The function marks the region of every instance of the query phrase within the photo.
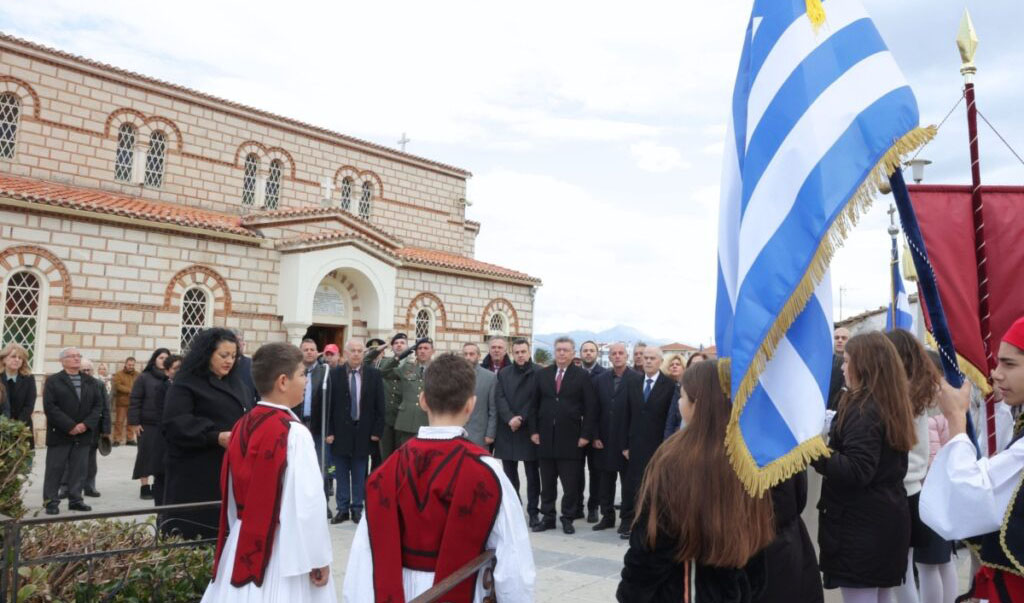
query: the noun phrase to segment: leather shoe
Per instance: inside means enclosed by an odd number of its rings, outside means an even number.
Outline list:
[[[595,508],[588,511],[586,521],[589,523],[596,523],[599,521],[598,512]]]
[[[573,527],[572,520],[566,519],[562,519],[562,529],[565,534],[570,535],[575,533],[575,528]]]
[[[601,520],[592,527],[593,531],[598,531],[616,527],[615,526],[615,519],[614,515],[605,515]]]
[[[339,511],[330,522],[333,525],[340,524],[350,519],[350,516],[349,512],[341,512]]]
[[[618,532],[620,539],[624,540],[628,540],[630,539],[631,533],[628,529],[624,531],[620,528]]]
[[[351,513],[351,520],[352,520],[354,524],[357,524],[361,521],[362,511],[358,510],[353,510]]]
[[[532,529],[533,532],[541,532],[549,530],[556,528],[554,520],[548,521],[541,521],[535,526]]]
[[[45,506],[45,513],[48,515],[59,515],[59,507],[56,505],[51,505],[49,504]]]
[[[533,528],[540,524],[540,519],[538,515],[530,515],[529,518],[528,527],[532,529]]]
[[[86,488],[84,491],[84,495],[90,497],[99,497],[101,496],[100,492],[92,488]]]
[[[69,503],[69,509],[75,511],[80,511],[85,512],[92,511],[92,507],[82,502],[78,502],[76,503]]]
[[[67,488],[63,487],[60,487],[58,491],[58,498],[61,499],[67,499],[68,497],[68,493]]]

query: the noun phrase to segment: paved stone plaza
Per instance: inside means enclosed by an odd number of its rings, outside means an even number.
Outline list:
[[[535,563],[537,568],[536,599],[539,603],[567,603],[613,601],[627,545],[612,530],[593,532],[585,521],[576,521],[576,535],[566,536],[559,529],[531,535]],[[97,487],[102,494],[101,498],[85,498],[95,511],[141,508],[152,502],[139,500],[139,483],[129,480],[134,462],[136,447],[116,447],[108,457],[100,457]],[[347,522],[339,526],[330,526],[335,556],[333,571],[339,595],[343,580],[350,546],[355,530],[353,523]],[[42,510],[42,471],[45,461],[46,449],[38,449],[36,455],[26,500],[31,507]],[[817,513],[812,511],[815,501],[809,501],[805,518],[814,540]],[[960,574],[962,584],[967,585],[968,565],[965,555],[961,555]],[[841,603],[838,591],[826,591],[825,603]],[[74,515],[63,502],[61,508],[61,516]]]

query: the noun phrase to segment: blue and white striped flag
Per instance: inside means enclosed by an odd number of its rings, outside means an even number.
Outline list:
[[[914,314],[910,306],[908,297],[899,268],[898,250],[896,240],[893,238],[891,257],[891,284],[892,298],[889,305],[885,330],[901,329],[913,332],[914,320]]]
[[[716,340],[720,356],[730,358],[727,366],[734,409],[725,440],[733,466],[750,493],[758,495],[828,451],[821,434],[832,361],[832,301],[828,267],[834,252],[872,200],[878,186],[900,163],[900,155],[926,142],[935,130],[917,128],[919,116],[916,100],[903,75],[859,0],[854,0],[756,0],[744,40],[725,148],[720,211]]]

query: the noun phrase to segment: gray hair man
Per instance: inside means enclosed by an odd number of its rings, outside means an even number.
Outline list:
[[[495,439],[497,418],[497,413],[495,399],[497,377],[494,373],[480,365],[480,347],[475,343],[470,342],[462,345],[462,354],[464,358],[474,365],[476,372],[476,385],[475,390],[476,404],[465,426],[468,439],[483,448],[489,451]]]

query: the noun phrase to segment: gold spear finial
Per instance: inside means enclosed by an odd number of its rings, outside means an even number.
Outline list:
[[[956,41],[962,60],[961,74],[970,81],[976,72],[976,67],[974,63],[974,57],[978,44],[978,39],[968,9],[967,11],[966,7],[960,25]]]

